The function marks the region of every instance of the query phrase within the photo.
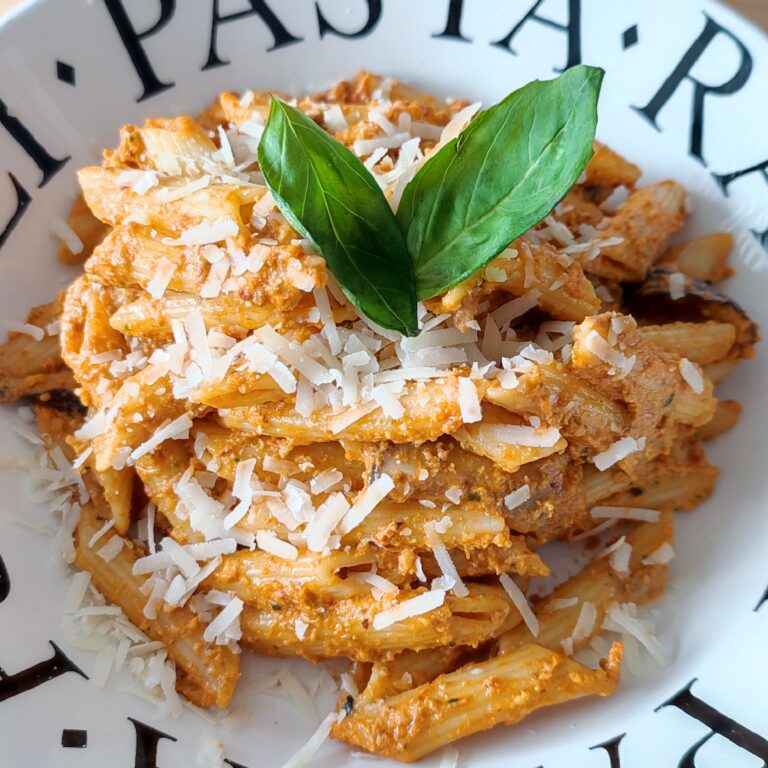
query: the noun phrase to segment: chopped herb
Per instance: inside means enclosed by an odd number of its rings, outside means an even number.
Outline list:
[[[354,705],[354,700],[352,696],[348,695],[345,700],[343,706],[343,710],[346,716],[348,716],[352,713]]]
[[[633,496],[637,497],[641,496],[644,492],[642,488],[638,487],[630,487],[630,492]]]

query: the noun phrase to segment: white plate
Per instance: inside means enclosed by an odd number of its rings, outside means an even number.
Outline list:
[[[534,7],[533,1],[499,2],[472,0],[449,0],[386,0],[378,23],[357,38],[319,32],[316,5],[308,0],[268,0],[284,28],[277,37],[302,39],[279,47],[262,19],[249,16],[223,23],[218,30],[218,58],[232,63],[203,71],[209,57],[212,3],[201,0],[162,3],[170,18],[159,25],[160,0],[125,0],[126,36],[158,27],[138,42],[134,58],[145,57],[142,82],[114,22],[123,7],[119,1],[51,0],[30,5],[0,28],[0,98],[51,158],[72,157],[44,186],[40,168],[8,131],[0,129],[0,231],[17,208],[9,171],[32,199],[0,250],[0,322],[22,319],[30,305],[47,301],[72,277],[56,261],[50,221],[64,215],[75,189],[75,168],[93,161],[96,148],[115,145],[118,126],[149,116],[196,112],[221,90],[274,87],[296,92],[318,88],[365,67],[441,93],[492,102],[534,77],[550,77],[572,57],[607,69],[598,136],[643,166],[646,181],[672,176],[689,186],[695,211],[685,236],[725,228],[737,234],[736,276],[726,288],[764,328],[768,328],[768,253],[751,232],[768,230],[768,175],[750,173],[729,184],[727,198],[712,177],[765,163],[768,153],[768,43],[763,35],[727,9],[711,2],[584,0],[580,14],[578,0],[543,0],[535,14],[561,24],[573,12],[571,33],[532,18],[517,31],[511,51],[496,44]],[[684,766],[750,768],[768,760],[768,653],[768,604],[756,610],[768,586],[768,533],[765,522],[768,365],[762,346],[756,360],[742,367],[723,388],[723,396],[741,399],[747,415],[739,427],[712,445],[709,456],[724,470],[715,496],[693,514],[680,515],[670,599],[663,603],[663,638],[674,650],[673,663],[640,679],[627,678],[614,698],[576,703],[537,715],[515,728],[500,728],[460,743],[460,766],[483,768]],[[251,768],[278,767],[310,734],[314,728],[278,699],[249,696],[243,684],[235,705],[251,709],[245,725],[237,733],[214,727],[191,713],[159,723],[151,706],[119,690],[119,679],[101,690],[72,672],[8,698],[16,674],[51,657],[50,639],[76,664],[90,674],[94,656],[63,643],[59,624],[65,574],[48,539],[8,521],[35,510],[23,474],[4,472],[1,479],[0,552],[10,576],[10,595],[0,592],[0,664],[9,676],[0,685],[0,767],[5,768],[93,768],[155,765],[135,758],[134,718],[178,739],[160,741],[157,762],[165,768],[194,765],[200,733],[215,733],[225,744],[229,758]],[[318,0],[328,24],[350,33],[361,29],[380,3],[361,0]],[[28,449],[9,428],[19,422],[12,407],[1,412],[0,447],[3,457]],[[331,744],[316,763],[337,768],[373,764]],[[87,749],[62,748],[62,729],[87,729]],[[655,710],[695,679],[689,711],[671,705]],[[719,88],[705,96],[699,113],[693,106],[697,86],[691,78]],[[159,82],[176,85],[138,100],[151,86],[149,66]],[[251,659],[244,671],[274,669],[279,661]],[[223,14],[250,7],[234,1],[221,3]],[[654,125],[634,108],[658,108]],[[625,735],[619,747],[590,749]],[[301,675],[314,673],[309,665],[295,664]],[[74,69],[74,83],[66,83],[67,65]]]

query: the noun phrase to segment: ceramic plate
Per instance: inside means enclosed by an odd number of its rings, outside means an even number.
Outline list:
[[[492,103],[517,86],[582,61],[606,68],[598,137],[642,166],[645,182],[671,177],[688,186],[694,211],[684,237],[724,228],[736,235],[735,276],[726,288],[765,329],[768,324],[768,39],[722,5],[700,0],[554,0],[493,2],[489,0],[250,0],[184,0],[50,0],[29,4],[3,22],[0,37],[0,323],[21,320],[30,306],[49,301],[73,276],[56,262],[52,222],[66,213],[76,188],[75,169],[93,161],[98,148],[115,145],[118,127],[151,115],[194,114],[223,89],[276,88],[297,93],[320,88],[365,67],[439,93]],[[679,514],[670,596],[660,604],[661,639],[673,651],[670,664],[624,680],[616,696],[575,703],[538,714],[513,729],[501,727],[459,744],[461,768],[586,768],[676,766],[754,768],[768,761],[768,603],[768,552],[766,451],[768,363],[762,346],[755,360],[741,367],[722,389],[722,396],[741,400],[746,412],[741,424],[707,451],[723,472],[715,495],[693,514]],[[279,668],[284,662],[249,657],[233,709],[242,723],[236,730],[186,711],[180,718],[159,720],[154,707],[124,691],[131,676],[113,675],[103,689],[93,685],[94,655],[66,644],[60,625],[67,573],[48,538],[13,521],[46,519],[32,499],[26,472],[6,471],[0,479],[0,762],[2,768],[182,767],[194,765],[202,734],[220,738],[232,763],[257,768],[279,767],[312,733],[316,725],[282,698],[249,692],[249,677]],[[29,446],[12,430],[21,423],[13,406],[0,411],[0,454],[5,465],[29,454]],[[343,768],[376,764],[330,742],[316,758],[316,765]],[[318,671],[309,664],[293,663],[293,670],[308,683]],[[329,711],[333,699],[319,697],[318,710]]]

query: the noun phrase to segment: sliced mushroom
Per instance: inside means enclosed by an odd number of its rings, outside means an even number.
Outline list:
[[[676,321],[695,322],[716,321],[733,325],[736,331],[736,340],[730,352],[730,358],[748,359],[754,356],[754,346],[759,340],[758,327],[738,304],[728,297],[714,289],[709,283],[694,279],[681,273],[675,273],[665,269],[655,269],[650,271],[645,281],[637,287],[627,286],[626,300],[634,316],[643,324],[657,324]],[[671,296],[678,288],[683,290],[683,296],[675,299]]]

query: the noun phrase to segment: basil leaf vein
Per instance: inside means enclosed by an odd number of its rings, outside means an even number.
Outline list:
[[[551,81],[529,83],[481,114],[457,137],[429,158],[405,189],[397,216],[413,261],[417,298],[423,300],[436,296],[476,273],[512,242],[546,216],[576,182],[591,157],[597,122],[597,104],[604,71],[580,64]]]
[[[385,196],[371,175],[357,157],[297,109],[273,98],[267,123],[259,145],[258,158],[262,173],[279,207],[288,220],[322,255],[350,301],[378,325],[410,336],[418,332],[413,266],[401,230]]]

